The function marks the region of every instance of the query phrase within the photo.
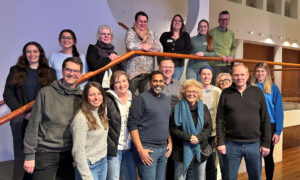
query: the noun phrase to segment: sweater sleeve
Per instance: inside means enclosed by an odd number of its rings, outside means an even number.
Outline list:
[[[14,69],[14,67],[12,67],[11,66],[10,71],[7,77],[5,86],[3,96],[3,98],[5,102],[11,110],[12,112],[22,106],[21,105],[18,100],[16,94],[16,86],[12,86],[9,84],[13,77]]]
[[[230,56],[235,57],[236,50],[236,46],[235,37],[234,33],[232,31],[232,41],[230,53]]]
[[[261,139],[262,141],[261,146],[268,148],[270,148],[271,140],[271,128],[270,119],[268,111],[267,106],[263,92],[262,92],[260,88],[258,92],[261,100],[261,107],[260,111],[261,125],[262,125],[261,130]]]
[[[212,121],[209,110],[208,109],[206,105],[204,105],[204,110],[203,108],[204,114],[204,122],[205,122],[201,133],[197,135],[197,137],[200,143],[206,142],[209,137],[210,137],[212,130]]]
[[[37,142],[38,136],[39,126],[43,118],[44,112],[44,100],[43,89],[41,89],[36,98],[36,100],[33,107],[31,111],[31,116],[27,126],[26,129],[24,140],[24,148],[25,160],[35,160],[35,155],[37,146]]]
[[[137,96],[133,101],[129,110],[128,120],[127,125],[129,132],[134,130],[138,129],[138,124],[143,114],[144,108],[143,100],[142,96]]]
[[[125,40],[125,44],[128,51],[135,50],[141,50],[141,42],[136,36],[135,38],[136,34],[132,29],[129,29],[126,33]]]
[[[76,167],[78,170],[83,180],[93,180],[93,177],[88,165],[87,160],[85,148],[86,144],[86,138],[88,130],[87,121],[85,117],[82,113],[82,111],[79,111],[73,120],[73,121],[70,128],[72,134],[73,142],[72,153]]]
[[[105,66],[112,61],[108,58],[110,57],[100,57],[98,54],[97,50],[95,46],[90,44],[88,48],[87,53],[86,59],[88,66],[89,70],[94,71],[99,69]]]
[[[280,135],[282,131],[283,127],[284,114],[283,113],[282,97],[279,88],[278,89],[277,85],[273,84],[272,88],[273,94],[272,101],[273,99],[274,109],[274,116],[276,125],[276,129],[275,133],[278,135]]]
[[[224,90],[221,94],[221,96],[219,102],[217,111],[216,124],[217,141],[217,144],[218,146],[226,144],[224,142],[224,114],[225,116],[224,107],[225,97]]]
[[[168,126],[170,126],[169,130],[170,128],[170,133],[174,136],[185,141],[188,141],[189,143],[191,136],[191,135],[187,133],[186,133],[182,130],[182,126],[176,126],[174,120],[174,113],[173,111],[170,117],[170,125]]]

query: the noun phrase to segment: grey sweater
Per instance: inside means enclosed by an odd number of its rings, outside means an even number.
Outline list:
[[[94,164],[103,158],[107,155],[107,140],[108,128],[105,130],[100,120],[97,110],[91,111],[96,118],[97,122],[100,126],[100,128],[93,130],[89,129],[85,115],[82,113],[81,109],[76,115],[71,125],[71,131],[73,139],[73,144],[72,153],[74,160],[76,166],[81,176],[82,180],[94,180],[88,165],[87,160],[89,160],[91,164]]]
[[[31,117],[28,123],[25,134],[24,141],[24,148],[25,160],[35,160],[35,154],[37,149],[41,149],[50,152],[61,152],[71,150],[72,146],[72,139],[70,129],[70,125],[75,113],[81,106],[81,92],[82,92],[78,86],[75,88],[69,88],[63,85],[62,80],[57,80],[52,83],[48,86],[41,89],[36,98],[36,100],[31,112]]]

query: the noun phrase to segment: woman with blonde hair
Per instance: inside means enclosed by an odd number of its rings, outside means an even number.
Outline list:
[[[173,140],[173,155],[172,155],[175,165],[175,173],[174,180],[195,179],[204,180],[205,174],[206,161],[212,152],[212,150],[208,142],[212,129],[212,123],[210,113],[207,107],[203,102],[202,92],[203,88],[201,84],[197,81],[193,79],[189,79],[184,82],[180,91],[180,96],[181,100],[176,105],[174,111],[171,116],[170,121],[170,131],[172,135]]]
[[[266,101],[271,122],[272,141],[269,155],[265,157],[264,156],[265,166],[265,170],[266,178],[267,180],[271,180],[273,178],[274,168],[274,164],[273,155],[274,145],[278,143],[280,139],[280,135],[282,131],[283,127],[283,121],[284,117],[283,114],[282,97],[279,88],[272,81],[271,75],[270,74],[270,70],[267,64],[262,62],[255,65],[251,82],[259,87],[263,90]]]
[[[82,179],[87,180],[105,180],[107,175],[107,137],[109,125],[108,123],[108,119],[106,115],[106,107],[105,100],[104,91],[100,84],[96,82],[88,82],[85,86],[83,91],[82,100],[82,106],[75,116],[71,125],[71,131],[73,139],[73,143],[72,154],[74,159],[75,167],[75,179],[78,180]]]

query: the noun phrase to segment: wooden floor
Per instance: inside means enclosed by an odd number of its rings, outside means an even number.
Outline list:
[[[283,133],[284,133],[283,146],[283,161],[275,164],[274,180],[300,180],[300,126],[294,126],[292,127],[284,128]],[[238,180],[246,180],[249,178],[248,177],[247,173],[242,173],[238,175]],[[264,169],[263,167],[262,174],[262,180],[266,180],[265,176]]]

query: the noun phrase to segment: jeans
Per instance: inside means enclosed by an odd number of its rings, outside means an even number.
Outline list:
[[[270,152],[268,156],[264,157],[265,164],[265,168],[266,180],[271,180],[273,179],[274,167],[274,163],[273,154],[274,146],[272,141],[271,140],[270,151]],[[276,125],[275,123],[271,123],[271,130],[272,136],[271,136],[272,138],[275,133],[276,129]]]
[[[197,164],[193,166],[189,166],[186,172],[183,172],[183,162],[179,162],[175,161],[175,167],[174,165],[175,171],[174,180],[183,180],[187,179],[192,180],[204,180],[205,178],[205,170],[207,160],[201,163],[197,163]]]
[[[111,156],[107,156],[107,161],[108,169],[107,176],[107,180],[117,180],[121,179],[119,178],[121,175],[122,180],[136,180],[136,170],[132,154],[133,153],[129,150],[118,150],[117,152],[117,156],[115,157]]]
[[[199,81],[200,83],[201,81],[199,74],[200,68],[195,68],[188,66],[187,65],[186,75],[186,79],[194,79]]]
[[[261,180],[262,156],[261,158],[260,149],[260,142],[247,143],[228,141],[225,142],[226,148],[225,165],[225,169],[226,179],[232,180],[236,180],[238,175],[238,172],[242,157],[244,157],[248,174],[248,179],[251,180]]]
[[[172,76],[172,78],[178,80],[179,81],[180,80],[184,70],[184,66],[175,66],[174,73]]]
[[[133,153],[136,165],[137,165],[139,175],[141,180],[163,180],[164,178],[165,168],[167,163],[167,159],[165,156],[166,151],[167,153],[166,147],[152,147],[144,146],[143,145],[144,149],[148,149],[153,151],[154,152],[150,153],[149,154],[153,161],[151,165],[150,166],[146,165],[144,165],[140,158],[136,148],[134,146],[133,150]]]
[[[94,180],[106,180],[107,174],[107,157],[105,157],[101,159],[100,160],[93,164],[88,160],[87,161],[88,165]],[[82,180],[81,176],[77,168],[75,168],[75,180]]]
[[[139,90],[139,94],[140,94],[145,91],[145,86],[149,80],[149,74],[141,74],[137,76],[130,80],[130,84],[129,89],[133,95],[134,95],[137,89]]]
[[[219,74],[222,72],[225,73],[230,73],[230,69],[231,65],[228,65],[224,66],[212,66],[212,67],[214,70],[213,74],[212,83],[210,84],[215,85],[216,79],[216,78],[218,75]]]
[[[60,179],[67,180],[71,180],[75,178],[74,173],[74,168],[72,164],[73,162],[73,158],[71,154],[71,151],[59,152],[47,152],[43,150],[38,149],[36,153],[35,162],[35,167],[33,175],[33,180],[55,180]]]
[[[215,136],[213,136],[208,138],[208,142],[211,147],[213,150],[212,154],[208,157],[206,167],[206,178],[209,180],[217,180],[217,176],[216,159],[216,151],[215,140]]]

